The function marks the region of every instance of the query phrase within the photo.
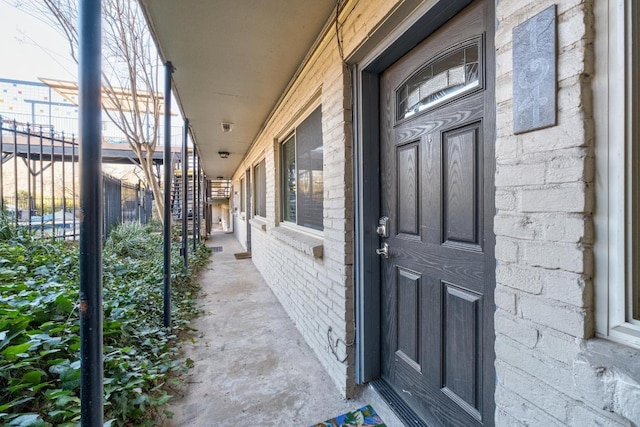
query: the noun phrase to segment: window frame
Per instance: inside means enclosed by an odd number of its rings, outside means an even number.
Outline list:
[[[634,142],[637,147],[640,125],[634,125],[634,118],[640,117],[640,85],[634,84],[640,76],[640,34],[638,30],[640,5],[634,5],[634,0],[597,0],[596,5],[596,37],[595,41],[596,67],[594,83],[594,115],[596,134],[596,194],[597,200],[594,218],[596,237],[594,244],[595,264],[595,311],[597,335],[635,347],[640,349],[640,264],[637,260],[640,250],[638,241],[632,237],[640,228],[640,200],[632,195],[640,190],[640,174],[634,165],[640,165],[639,149],[633,150]]]
[[[324,224],[322,224],[320,229],[300,224],[299,211],[299,155],[298,148],[297,129],[318,110],[320,114],[320,130],[321,142],[323,149],[323,159],[324,157],[324,136],[322,132],[322,104],[318,102],[314,102],[304,109],[303,114],[298,114],[298,120],[284,132],[285,137],[279,138],[278,145],[278,155],[280,168],[279,175],[280,208],[279,219],[281,225],[315,236],[321,236],[324,230]],[[287,192],[286,187],[287,183],[286,170],[284,151],[284,144],[293,141],[295,166],[296,190],[295,189],[296,217],[295,222],[285,219],[286,209],[288,205],[286,199]],[[322,209],[324,213],[324,176],[323,179],[323,192]],[[320,220],[323,221],[324,214]],[[323,175],[324,173],[324,163],[323,165]]]
[[[296,186],[296,196],[295,200],[296,208],[295,210],[296,214],[296,220],[295,222],[285,219],[288,204],[286,200],[288,192],[287,189],[288,179],[286,176],[285,154],[284,145],[292,141],[294,149],[294,162],[297,155],[295,141],[295,129],[291,132],[279,143],[279,154],[281,170],[280,171],[280,178],[279,182],[281,198],[280,205],[280,218],[281,223],[297,227],[297,183],[297,164],[295,168]]]
[[[629,103],[628,107],[629,115],[628,121],[629,131],[629,137],[627,141],[628,159],[627,170],[631,175],[628,179],[628,189],[627,198],[630,202],[630,212],[631,224],[627,232],[629,256],[627,263],[631,266],[629,279],[629,292],[631,296],[629,303],[629,316],[634,320],[630,321],[640,330],[640,260],[640,239],[634,239],[640,229],[640,173],[638,169],[640,165],[640,126],[637,122],[640,118],[640,31],[638,27],[640,23],[640,6],[637,1],[630,1],[630,8],[627,24],[629,28],[634,29],[628,40],[630,63],[627,73],[629,77],[630,87],[628,94]]]
[[[254,164],[252,170],[253,178],[253,192],[254,196],[253,211],[253,217],[265,218],[267,217],[266,208],[266,159],[264,156],[262,159]],[[264,203],[264,212],[259,212],[262,203]]]
[[[240,185],[239,183],[240,189],[240,213],[245,213],[246,209],[246,204],[245,195],[246,191],[245,187],[246,183],[246,177],[243,175],[240,179]]]

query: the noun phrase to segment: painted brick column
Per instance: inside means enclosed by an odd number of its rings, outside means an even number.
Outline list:
[[[593,335],[593,289],[592,217],[594,198],[594,123],[592,115],[591,82],[593,71],[593,2],[574,0],[546,1],[496,1],[496,99],[497,105],[496,176],[496,213],[494,227],[496,238],[496,312],[495,319],[496,341],[496,425],[559,425],[601,422],[605,425],[616,425],[620,419],[581,403],[573,379],[573,365],[584,341]],[[558,81],[556,126],[518,135],[513,134],[513,86],[512,29],[553,4],[557,4]]]

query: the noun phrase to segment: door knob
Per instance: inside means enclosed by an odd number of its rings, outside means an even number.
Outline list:
[[[389,257],[389,247],[387,243],[384,243],[382,247],[383,248],[376,249],[376,253],[386,259],[390,258]]]

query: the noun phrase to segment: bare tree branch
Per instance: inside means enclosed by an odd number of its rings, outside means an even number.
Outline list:
[[[105,114],[123,134],[138,160],[146,182],[154,194],[156,208],[159,218],[163,218],[164,201],[160,187],[159,178],[154,169],[153,156],[157,147],[163,98],[158,91],[158,83],[152,70],[158,65],[158,56],[144,18],[136,0],[103,0],[103,68],[102,72],[103,92],[103,103]],[[68,41],[70,56],[78,63],[78,12],[76,0],[14,0],[14,3],[27,13],[55,28]]]

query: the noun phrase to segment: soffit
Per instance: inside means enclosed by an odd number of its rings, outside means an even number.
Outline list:
[[[193,137],[198,147],[207,177],[214,178],[218,176],[230,178],[320,33],[334,11],[335,0],[140,0],[164,60],[171,61],[175,69],[173,76],[173,87],[184,115],[189,119]],[[233,123],[232,132],[223,133],[220,122]],[[231,155],[226,159],[220,158],[217,151],[227,151]]]

